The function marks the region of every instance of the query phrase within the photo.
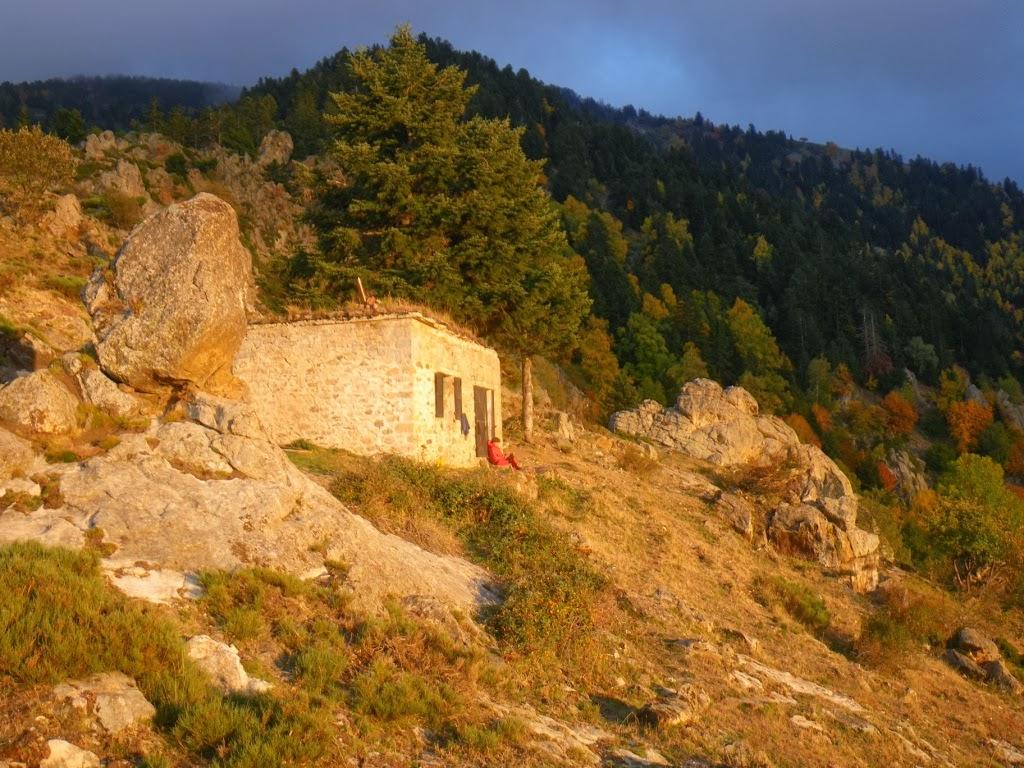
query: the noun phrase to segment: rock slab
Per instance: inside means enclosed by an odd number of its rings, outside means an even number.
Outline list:
[[[90,712],[108,733],[117,734],[135,725],[148,721],[155,715],[156,711],[137,687],[132,679],[121,673],[111,672],[98,674],[79,681],[71,681],[58,685],[54,690],[55,697],[61,700],[70,700],[72,705]]]
[[[256,678],[251,678],[242,665],[237,648],[218,641],[207,635],[196,635],[187,641],[187,654],[207,674],[211,677],[215,685],[226,694],[252,695],[267,691],[272,687],[270,683]]]
[[[93,753],[78,747],[64,740],[56,739],[48,741],[49,755],[39,763],[40,768],[100,768],[101,763],[98,757]]]

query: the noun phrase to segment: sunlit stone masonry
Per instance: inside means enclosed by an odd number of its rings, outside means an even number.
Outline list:
[[[251,324],[234,362],[233,373],[247,386],[249,398],[274,441],[283,446],[301,440],[365,455],[389,453],[456,466],[470,466],[485,456],[487,439],[501,434],[500,363],[496,352],[417,312],[361,318]]]

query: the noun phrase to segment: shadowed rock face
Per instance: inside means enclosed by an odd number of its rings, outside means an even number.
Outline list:
[[[774,416],[759,415],[756,400],[741,387],[724,388],[709,379],[697,379],[684,385],[674,408],[665,408],[653,401],[645,401],[638,409],[613,413],[609,425],[613,431],[645,438],[671,449],[724,468],[769,469],[782,477],[784,502],[765,515],[765,535],[780,550],[816,559],[828,568],[848,573],[856,589],[872,590],[878,582],[879,537],[856,527],[858,503],[849,479],[819,448],[801,443],[793,429]]]
[[[219,394],[235,394],[237,386],[230,374],[231,362],[244,336],[253,293],[251,257],[240,242],[237,218],[231,206],[213,195],[202,193],[183,203],[173,205],[143,221],[126,240],[114,261],[113,274],[97,272],[86,290],[86,300],[97,335],[97,351],[101,367],[114,378],[144,392],[158,392],[174,386],[194,385]]]

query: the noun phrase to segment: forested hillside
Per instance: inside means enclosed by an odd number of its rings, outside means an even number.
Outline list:
[[[154,108],[177,109],[181,114],[196,116],[204,109],[235,100],[239,93],[238,87],[222,84],[161,78],[109,76],[105,77],[81,77],[20,83],[0,82],[0,125],[10,127],[27,123],[40,124],[70,140],[80,141],[90,127],[124,131],[146,122]]]
[[[699,115],[691,120],[658,118],[632,108],[614,109],[498,65],[480,54],[457,52],[447,43],[423,38],[434,61],[466,69],[468,83],[480,86],[470,104],[470,114],[509,118],[526,129],[521,142],[528,156],[545,159],[551,193],[565,205],[565,219],[574,247],[588,261],[596,313],[608,321],[622,364],[631,366],[639,389],[656,396],[673,391],[673,371],[687,340],[695,343],[711,374],[729,381],[743,372],[747,361],[720,336],[728,322],[725,313],[738,297],[757,309],[774,334],[800,382],[810,360],[822,356],[850,367],[862,382],[908,367],[927,379],[956,361],[976,374],[996,376],[1021,370],[1024,194],[1012,180],[992,184],[978,169],[903,158],[891,151],[849,151],[792,140],[781,133],[717,125]],[[246,92],[247,99],[273,98],[280,122],[294,134],[299,151],[317,151],[330,133],[316,117],[328,104],[327,93],[349,87],[344,50],[305,73],[263,82]]]
[[[692,342],[712,375],[731,381],[750,367],[726,336],[727,312],[739,297],[764,319],[792,366],[783,365],[777,372],[803,385],[808,362],[820,356],[847,365],[862,382],[908,367],[928,380],[953,363],[992,377],[1021,371],[1024,194],[1014,181],[989,182],[978,169],[903,158],[891,151],[851,151],[794,140],[778,132],[718,125],[698,115],[692,119],[664,119],[630,107],[615,109],[538,80],[477,53],[458,52],[445,42],[421,37],[432,60],[466,70],[468,84],[478,86],[466,114],[508,118],[525,129],[520,143],[530,159],[543,159],[550,192],[561,203],[572,245],[588,262],[596,314],[607,321],[618,357],[641,392],[662,399],[673,391],[686,341]],[[33,112],[42,103],[51,122],[55,106],[82,109],[86,123],[121,129],[134,119],[192,145],[217,140],[231,148],[252,153],[265,132],[278,125],[293,134],[298,157],[322,151],[331,133],[321,114],[331,108],[328,93],[350,88],[349,51],[343,50],[304,73],[260,81],[233,104],[186,120],[216,93],[201,84],[128,78],[80,80],[30,88],[28,100],[19,95],[26,87],[3,85],[0,114],[11,124],[22,102]],[[153,97],[163,108],[163,115],[151,110]]]

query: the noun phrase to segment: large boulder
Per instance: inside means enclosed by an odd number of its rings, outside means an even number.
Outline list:
[[[25,431],[42,434],[54,434],[71,432],[77,425],[77,410],[79,401],[50,370],[40,370],[15,379],[0,390],[0,420],[9,422]]]
[[[980,681],[987,682],[1005,693],[1017,696],[1024,695],[1024,684],[1011,671],[1003,659],[998,645],[976,628],[962,627],[956,631],[947,644],[945,659],[953,668],[966,677]]]
[[[653,401],[645,401],[638,409],[613,414],[609,425],[613,431],[640,437],[719,467],[772,474],[774,489],[781,494],[784,501],[764,517],[764,533],[779,549],[813,558],[827,567],[848,574],[856,589],[869,590],[878,585],[879,537],[856,527],[858,503],[850,482],[837,465],[817,447],[801,443],[794,430],[777,417],[759,414],[757,401],[741,387],[724,388],[709,379],[696,379],[684,385],[673,408],[666,408]],[[743,529],[744,534],[752,538],[759,532]]]
[[[191,385],[227,394],[237,393],[237,385],[230,373],[231,363],[245,333],[253,292],[251,257],[240,241],[236,214],[228,203],[203,192],[188,201],[171,206],[143,221],[128,237],[115,259],[112,274],[97,271],[87,288],[86,299],[98,337],[96,346],[101,366],[112,377],[142,391],[159,392],[171,387]]]

